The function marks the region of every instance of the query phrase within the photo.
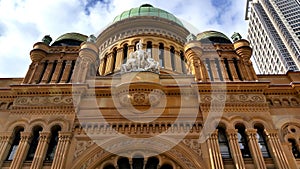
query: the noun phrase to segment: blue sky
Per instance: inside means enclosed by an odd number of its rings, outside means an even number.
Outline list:
[[[190,31],[196,34],[208,30],[214,30],[221,31],[229,37],[235,32],[240,32],[245,39],[248,24],[244,19],[246,4],[246,0],[159,0],[62,0],[0,0],[0,47],[1,45],[0,56],[1,60],[0,65],[0,78],[7,77],[24,77],[31,62],[29,53],[32,48],[33,44],[41,40],[44,35],[50,35],[54,40],[64,33],[71,32],[77,32],[88,35],[93,34],[97,34],[111,22],[115,16],[128,9],[142,5],[140,4],[149,3],[156,7],[163,9],[172,13],[185,23]]]

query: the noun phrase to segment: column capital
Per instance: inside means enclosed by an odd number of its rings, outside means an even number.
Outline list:
[[[10,141],[13,135],[13,132],[4,132],[0,133],[0,141],[4,141],[5,142]]]
[[[250,138],[256,138],[257,130],[252,128],[248,129],[245,130],[246,135]]]
[[[276,129],[265,129],[264,132],[265,133],[267,137],[278,137],[278,130]]]
[[[30,132],[22,132],[20,133],[21,137],[20,135],[21,139],[21,141],[27,141],[32,137],[32,133]]]
[[[40,135],[40,141],[46,141],[50,139],[51,133],[49,132],[41,132],[39,133]]]
[[[59,140],[65,141],[69,141],[72,137],[73,136],[72,132],[61,132],[60,130],[59,134],[58,138],[59,136]]]

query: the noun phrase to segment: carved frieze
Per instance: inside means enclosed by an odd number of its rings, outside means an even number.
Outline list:
[[[199,100],[203,103],[220,102],[224,102],[228,103],[232,102],[233,103],[247,103],[245,102],[252,103],[258,103],[265,102],[265,99],[263,95],[251,94],[216,94],[204,95],[206,94],[202,95],[201,96],[201,100]]]
[[[14,105],[19,106],[26,106],[30,105],[35,106],[42,106],[53,105],[66,104],[70,105],[74,103],[73,102],[72,96],[51,96],[49,97],[19,97],[15,99]]]
[[[200,157],[202,153],[201,150],[201,146],[198,139],[185,139],[181,142],[183,143],[191,149]]]
[[[83,152],[93,145],[96,144],[91,140],[87,141],[77,141],[77,144],[75,149],[74,158],[75,159],[80,156]]]

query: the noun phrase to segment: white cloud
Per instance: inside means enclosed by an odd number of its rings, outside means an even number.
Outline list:
[[[0,56],[1,60],[0,65],[0,77],[24,77],[31,61],[29,55],[29,53],[32,48],[33,44],[41,40],[44,35],[50,34],[54,40],[64,33],[71,32],[77,32],[88,35],[95,34],[104,28],[113,20],[115,16],[128,9],[139,6],[145,3],[149,3],[156,7],[169,11],[182,20],[189,23],[195,27],[193,33],[197,33],[208,30],[218,30],[230,37],[232,33],[236,31],[241,33],[245,38],[247,29],[247,24],[244,19],[245,4],[246,0],[222,0],[225,1],[230,1],[232,5],[224,10],[221,11],[213,6],[210,0],[174,0],[170,1],[156,0],[128,0],[130,1],[118,0],[106,1],[109,5],[98,2],[93,6],[85,6],[92,0],[54,0],[56,1],[46,0],[42,1],[38,0],[0,0],[0,47],[1,45]],[[214,22],[219,15],[222,23]],[[87,7],[90,15],[87,15],[86,9]],[[218,12],[223,12],[220,16]]]

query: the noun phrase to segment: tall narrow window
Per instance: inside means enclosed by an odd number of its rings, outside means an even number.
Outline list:
[[[46,155],[45,161],[51,162],[52,161],[53,161],[56,149],[58,142],[59,137],[58,136],[59,132],[61,129],[61,127],[59,126],[54,126],[53,128],[52,126],[51,132],[51,136],[48,148]]]
[[[162,68],[164,68],[165,65],[164,60],[164,44],[163,43],[159,43],[159,63]]]
[[[147,161],[146,168],[144,169],[157,169],[158,163],[159,165],[159,160],[155,157],[150,157]]]
[[[119,159],[117,163],[118,163],[118,168],[121,169],[130,169],[131,168],[129,162],[130,161],[126,158],[122,158],[120,159]]]
[[[146,50],[148,54],[149,52],[150,57],[153,58],[152,53],[152,43],[153,42],[149,41],[147,43],[147,49]]]
[[[173,167],[172,166],[168,164],[163,164],[165,165],[162,165],[160,169],[173,169]]]
[[[105,169],[114,169],[116,168],[112,165],[108,165],[103,168]]]
[[[144,163],[144,158],[141,156],[137,156],[133,158],[132,161],[132,169],[143,169]]]
[[[113,67],[112,71],[114,72],[116,64],[117,54],[117,50],[115,47],[113,50],[113,56],[112,54],[113,60]]]
[[[243,79],[242,78],[241,73],[238,66],[238,60],[235,58],[233,58],[233,62],[237,73],[238,75],[239,80],[242,81]]]
[[[205,64],[206,66],[207,72],[211,81],[214,81],[213,77],[213,73],[211,69],[210,61],[207,57],[205,60]]]
[[[180,53],[181,65],[183,74],[186,74],[187,73],[186,66],[186,61],[183,51],[180,51]]]
[[[250,158],[251,156],[248,144],[247,142],[247,138],[245,132],[245,127],[242,125],[238,125],[237,124],[236,129],[238,129],[238,135],[237,133],[238,139],[238,141],[241,152],[243,157],[246,158]]]
[[[30,147],[29,149],[25,160],[28,161],[32,161],[34,157],[36,150],[39,140],[39,132],[42,131],[42,127],[38,126],[37,126],[33,128],[32,134],[32,138],[30,143]]]
[[[42,61],[43,65],[42,64],[43,68],[39,78],[37,81],[37,83],[40,83],[43,77],[45,72],[48,65],[48,60],[47,60],[43,62]]]
[[[218,127],[218,140],[220,148],[220,151],[222,158],[231,158],[229,146],[225,130],[224,128]]]
[[[225,66],[228,76],[229,80],[232,81],[233,81],[233,78],[230,70],[229,65],[227,58],[224,58],[224,62]]]
[[[217,71],[217,72],[221,81],[223,81],[222,70],[221,69],[219,60],[217,58],[215,59],[215,63]]]
[[[123,49],[123,63],[126,63],[127,62],[128,50],[128,45],[126,44],[124,44]]]
[[[70,70],[66,83],[69,83],[71,80],[74,69],[76,62],[76,60],[72,60],[71,62],[71,66]]]
[[[176,70],[175,59],[175,50],[173,46],[171,46],[170,49],[170,56],[171,60],[172,70],[175,71]]]
[[[66,60],[63,60],[61,69],[59,73],[59,75],[57,79],[56,83],[59,83],[61,80],[63,73],[65,69],[66,64]]]
[[[271,157],[268,149],[265,136],[264,132],[264,128],[260,125],[259,126],[255,126],[255,129],[257,129],[257,137],[258,143],[262,153],[263,157],[267,158]]]
[[[16,127],[14,130],[14,135],[13,139],[12,144],[7,157],[6,160],[11,161],[13,160],[18,147],[21,139],[21,132],[25,130],[24,129],[23,127]]]
[[[292,148],[292,152],[295,158],[300,158],[300,152],[296,143],[295,139],[288,139],[288,142],[291,144]]]

